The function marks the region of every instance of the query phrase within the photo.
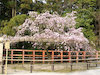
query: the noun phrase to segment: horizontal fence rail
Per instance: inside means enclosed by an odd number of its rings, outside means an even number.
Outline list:
[[[48,61],[52,63],[46,64],[47,63],[43,64],[34,64],[31,62],[36,61],[34,62],[39,61],[44,61],[42,60],[27,60],[25,59],[24,61],[30,61],[30,63],[28,64],[24,64],[23,66],[23,63],[21,67],[21,64],[17,64],[9,65],[8,64],[9,68],[13,66],[14,69],[17,70],[19,66],[22,70],[22,67],[24,71],[26,67],[27,69],[28,67],[28,71],[29,69],[31,74],[33,70],[34,71],[40,71],[38,70],[43,71],[43,70],[48,71],[48,70],[51,71],[58,71],[56,70],[60,71],[64,70],[67,71],[81,70],[79,69],[84,70],[82,69],[86,70],[87,68],[87,70],[93,68],[93,67],[97,67],[100,66],[100,58],[96,59],[97,58],[90,58],[86,59],[77,59],[78,61],[81,60],[87,61],[84,63],[80,62],[82,63],[78,63],[72,62],[76,60],[76,59],[67,59],[63,59],[63,61],[72,61],[70,63],[60,63],[60,64],[55,62],[60,61],[62,60],[58,59],[54,59],[53,61],[51,60],[44,60],[45,62],[49,62]],[[2,74],[4,74],[4,66],[6,65],[2,65]],[[18,60],[13,59],[13,62],[14,61],[23,61],[22,59],[18,59]],[[5,60],[6,60],[6,58],[2,59]],[[8,60],[12,60],[12,59],[8,59]]]
[[[89,62],[90,61],[95,62],[99,60],[100,60],[100,58],[96,59],[97,58],[91,58],[87,59],[62,59],[62,61],[72,61],[70,62],[78,60],[78,61],[82,60],[81,61],[83,60]],[[8,58],[7,60],[10,61],[8,60],[12,61],[10,60],[17,61],[22,61],[24,60],[22,59],[16,59],[18,60],[14,59],[10,59]],[[26,60],[26,58],[24,61],[44,61],[42,60],[28,60],[30,59]],[[56,62],[57,61],[61,61],[61,59],[54,59],[53,61]],[[52,60],[43,60],[46,61],[51,61],[52,62]],[[2,60],[6,60],[7,59],[5,58]]]
[[[100,56],[100,51],[91,51],[93,52],[87,51],[61,51],[47,50],[49,51],[45,50],[29,50],[15,49],[12,49],[8,50],[8,61],[9,61],[13,64],[14,61],[21,61],[24,65],[24,62],[29,61],[33,61],[34,64],[36,61],[40,61],[44,63],[47,61],[51,60],[52,61],[68,62],[71,62],[72,60],[78,63],[80,61],[84,61],[88,59],[86,58],[93,58],[98,59]],[[4,52],[4,56],[5,58],[6,51],[5,49]]]

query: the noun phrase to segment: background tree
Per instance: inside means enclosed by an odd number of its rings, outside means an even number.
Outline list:
[[[9,0],[7,3],[8,10],[9,9],[11,9],[12,13],[12,17],[16,16],[16,2],[18,1],[14,0]]]
[[[40,1],[36,0],[33,4],[33,6],[32,10],[40,13],[44,12],[45,8],[46,8],[46,4],[44,3],[42,2],[44,1]]]
[[[75,10],[79,13],[76,14],[77,16],[76,22],[77,20],[76,28],[81,27],[83,27],[83,32],[86,38],[88,38],[90,41],[91,45],[95,45],[94,46],[96,45],[92,44],[96,42],[96,37],[94,33],[95,29],[95,15],[94,14],[95,12],[96,0],[76,0],[75,3],[77,7]]]
[[[98,0],[96,0],[96,7],[95,20],[95,30],[96,34],[98,37],[97,43],[97,47],[99,47],[100,49],[100,1]]]
[[[4,34],[14,36],[16,32],[16,27],[20,25],[24,22],[27,17],[27,15],[25,14],[21,14],[23,15],[18,15],[10,19],[10,21],[8,23],[7,21],[5,22],[2,21],[1,25],[0,29],[1,27],[1,34]]]
[[[99,15],[100,11],[99,12],[100,5],[100,1],[98,0],[45,0],[45,2],[42,1],[44,0],[35,0],[35,2],[32,2],[32,0],[0,0],[0,13],[1,11],[0,16],[0,31],[1,29],[0,33],[3,34],[7,32],[5,31],[4,31],[8,25],[8,30],[9,29],[13,28],[14,27],[9,27],[10,26],[9,23],[10,22],[11,26],[17,26],[12,22],[11,24],[11,19],[15,16],[16,18],[16,15],[23,14],[27,14],[28,11],[35,11],[41,13],[47,11],[47,10],[50,11],[51,15],[54,12],[59,12],[57,13],[61,15],[59,16],[66,16],[66,13],[73,11],[77,11],[77,17],[76,22],[77,20],[76,28],[83,27],[83,32],[85,36],[86,37],[92,42],[96,40],[97,39],[96,36],[98,36],[98,41],[100,37],[100,22],[99,24],[100,19]],[[12,32],[11,36],[13,34],[13,30]],[[16,20],[15,22],[17,22]],[[95,31],[95,35],[94,33]]]
[[[11,13],[10,15],[11,11],[7,8],[7,1],[9,0],[1,0],[0,3],[1,9],[0,13],[1,11],[0,16],[0,20],[6,20],[11,18]]]
[[[33,3],[32,0],[19,0],[20,7],[19,8],[19,12],[23,14],[26,14],[28,11],[32,10],[33,6],[32,7]]]

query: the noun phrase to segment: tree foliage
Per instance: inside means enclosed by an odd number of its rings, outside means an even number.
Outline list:
[[[14,36],[16,32],[16,26],[18,26],[22,24],[25,20],[27,17],[25,14],[21,14],[23,15],[18,15],[10,19],[10,21],[5,24],[6,23],[4,23],[1,25],[5,27],[2,28],[2,34],[5,34]],[[15,28],[14,29],[14,27],[15,27]]]
[[[78,11],[77,17],[76,22],[77,20],[76,28],[82,27],[83,28],[83,32],[86,37],[87,38],[91,41],[95,41],[96,38],[94,32],[93,33],[94,27],[93,22],[94,18],[92,13],[88,10],[84,9],[82,9]]]
[[[99,12],[100,5],[100,1],[98,0],[44,0],[46,1],[44,4],[43,0],[35,0],[35,2],[32,2],[32,0],[1,0],[0,3],[0,32],[1,34],[14,35],[16,32],[16,28],[15,30],[14,26],[18,26],[24,22],[25,18],[25,16],[18,15],[21,14],[27,14],[28,11],[35,11],[39,13],[44,13],[42,12],[49,11],[52,15],[55,11],[56,12],[61,16],[66,16],[66,13],[74,11],[77,11],[77,15],[76,13],[77,18],[76,21],[77,21],[76,26],[76,28],[82,27],[84,29],[82,30],[86,38],[87,38],[91,41],[95,41],[96,39],[96,37],[94,33],[95,31],[97,35],[99,35],[98,39],[100,37],[100,22],[99,24],[100,16],[99,18],[100,10]],[[25,34],[31,34],[27,30]],[[44,27],[46,26],[44,25],[40,25],[42,26],[40,30]],[[65,27],[66,32],[68,30],[66,30],[67,28]],[[19,17],[20,19],[17,18]],[[34,19],[33,17],[32,19]],[[98,29],[99,31],[97,31]],[[17,15],[19,16],[16,16]]]
[[[21,41],[27,41],[32,42],[32,46],[33,48],[37,48],[38,46],[38,49],[51,49],[49,48],[56,50],[69,50],[67,51],[72,50],[72,51],[76,50],[80,50],[82,49],[84,50],[88,50],[92,48],[89,46],[89,42],[85,36],[84,38],[84,35],[81,30],[83,29],[81,28],[75,29],[76,22],[75,19],[76,18],[75,13],[77,12],[73,11],[72,13],[67,13],[65,17],[62,17],[56,14],[51,14],[48,12],[43,13],[39,14],[36,13],[38,12],[29,12],[29,16],[30,16],[27,20],[26,18],[25,22],[21,25],[16,28],[18,29],[17,32],[14,37],[9,36],[8,38],[11,42],[12,43],[18,42]],[[50,46],[54,45],[55,47],[53,48]],[[32,18],[34,17],[35,19],[33,20]],[[6,37],[5,38],[6,40]]]

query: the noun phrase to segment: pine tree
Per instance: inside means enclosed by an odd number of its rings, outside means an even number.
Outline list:
[[[97,44],[98,48],[100,45],[100,1],[98,0],[96,0],[96,7],[95,20],[95,26],[96,24],[95,28],[96,26],[95,30],[98,37]]]
[[[33,6],[32,7],[33,3],[32,0],[19,0],[19,4],[20,8],[19,6],[19,12],[23,13],[21,14],[25,14],[29,11],[32,10]]]
[[[8,9],[12,11],[12,17],[16,16],[16,2],[18,1],[14,0],[9,0],[7,3],[7,5]]]

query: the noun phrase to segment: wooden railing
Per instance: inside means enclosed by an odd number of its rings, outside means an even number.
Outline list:
[[[63,60],[69,59],[69,60],[73,59],[77,59],[74,61],[78,63],[80,61],[78,59],[95,58],[98,59],[100,56],[100,51],[91,51],[93,52],[87,51],[58,51],[48,50],[49,55],[49,56],[48,58],[47,51],[47,50],[29,50],[15,49],[10,49],[8,53],[9,53],[8,59],[9,58],[10,59],[12,60],[10,60],[13,65],[13,62],[19,60],[17,59],[21,59],[21,60],[24,65],[25,60],[29,59],[34,60],[38,60],[39,59],[44,60],[41,62],[45,63],[45,60],[49,59],[53,61],[56,59],[60,59],[61,62],[64,62]],[[4,57],[5,55],[5,50],[4,52]],[[66,61],[66,62],[70,62],[71,61]],[[35,63],[35,61],[32,62]]]

